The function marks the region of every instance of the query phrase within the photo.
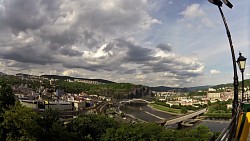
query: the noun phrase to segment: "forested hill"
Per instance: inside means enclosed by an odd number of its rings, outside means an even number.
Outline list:
[[[85,80],[96,81],[102,83],[116,83],[108,80],[100,79],[95,79],[81,78],[77,78],[69,76],[65,76],[53,75],[41,75],[41,77],[52,79],[60,79],[60,80],[75,79]]]
[[[218,88],[227,87],[233,87],[233,83],[228,83],[226,84],[222,84],[214,86],[213,88],[218,89]],[[244,79],[244,85],[245,87],[249,86],[250,88],[250,79],[246,79],[245,81]],[[239,81],[239,86],[243,85],[242,84],[242,81]]]
[[[150,90],[158,92],[174,91],[183,92],[191,92],[201,90],[207,90],[208,88],[212,88],[216,89],[226,87],[233,87],[233,84],[232,83],[228,83],[226,84],[221,84],[212,86],[212,85],[201,86],[189,87],[184,88],[172,87],[159,86],[157,87],[150,87]],[[245,81],[244,79],[244,85],[245,87],[249,86],[250,88],[250,79],[246,79]],[[239,86],[243,85],[242,84],[241,80],[240,82],[239,80]]]
[[[174,91],[188,91],[188,89],[187,88],[183,88],[171,87],[160,86],[156,87],[150,87],[150,90],[158,92]]]
[[[156,87],[151,87],[149,88],[153,91],[160,92],[172,91],[179,92],[191,92],[201,90],[206,90],[210,87],[213,87],[211,86],[210,86],[206,85],[208,86],[203,86],[189,87],[185,88],[171,87],[160,86]]]

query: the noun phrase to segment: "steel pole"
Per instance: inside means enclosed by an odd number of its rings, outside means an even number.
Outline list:
[[[230,32],[227,24],[226,21],[225,17],[220,6],[218,6],[219,10],[223,20],[226,30],[226,31],[228,38],[230,46],[232,58],[233,64],[234,75],[233,79],[234,93],[233,107],[232,112],[232,117],[235,117],[233,116],[237,116],[238,102],[238,79],[236,63],[235,55],[232,41]],[[229,136],[229,140],[233,140],[237,126],[237,117],[236,117],[236,121],[233,124],[231,130],[231,134]]]
[[[244,71],[242,69],[241,74],[242,72],[242,102],[244,99]]]
[[[234,92],[234,98],[233,103],[232,116],[237,113],[236,111],[238,104],[238,78],[237,71],[236,62],[234,50],[232,41],[230,32],[227,24],[226,21],[225,17],[220,6],[218,6],[220,12],[225,26],[227,35],[228,37],[229,42],[232,56],[233,65],[234,75],[233,79],[234,81],[233,80]]]

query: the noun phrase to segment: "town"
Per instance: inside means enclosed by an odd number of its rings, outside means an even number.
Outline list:
[[[216,88],[209,87],[204,90],[199,90],[188,92],[184,92],[179,89],[170,90],[166,91],[150,91],[150,88],[146,87],[147,92],[142,93],[129,97],[129,92],[134,94],[138,93],[136,87],[126,90],[128,91],[120,91],[117,93],[112,90],[111,87],[107,89],[98,90],[98,92],[94,91],[80,91],[72,93],[65,89],[57,85],[57,82],[61,83],[63,81],[69,83],[67,84],[74,83],[78,84],[80,83],[89,85],[93,86],[97,85],[114,84],[116,83],[107,80],[95,79],[86,79],[66,77],[52,76],[49,75],[39,76],[24,74],[19,73],[13,76],[1,73],[1,77],[8,79],[6,80],[20,81],[13,83],[12,88],[16,98],[24,106],[35,109],[44,110],[50,108],[55,110],[56,109],[62,111],[78,111],[79,114],[81,110],[85,112],[97,113],[97,107],[104,106],[112,105],[116,102],[124,99],[133,98],[151,97],[151,101],[159,101],[161,105],[162,102],[169,107],[175,108],[179,106],[189,106],[199,109],[199,106],[206,105],[220,101],[228,101],[233,99],[233,87],[226,85]],[[249,85],[245,85],[245,97],[247,100],[250,93],[250,89]],[[233,104],[229,103],[226,105],[227,109],[232,109],[232,105]],[[241,98],[241,93],[239,93],[239,97]]]

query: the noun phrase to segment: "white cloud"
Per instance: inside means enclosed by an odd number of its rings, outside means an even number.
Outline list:
[[[210,70],[210,73],[213,74],[217,74],[222,73],[218,70],[212,69],[214,70]]]
[[[83,76],[79,71],[72,69],[68,69],[70,70],[66,70],[62,72],[62,75],[67,76],[75,76],[75,77],[79,76]]]
[[[193,4],[191,5],[186,7],[186,9],[180,13],[182,15],[186,18],[192,18],[201,17],[205,15],[204,11],[200,8],[200,4]]]
[[[199,29],[203,27],[213,27],[214,25],[212,21],[206,16],[206,14],[200,6],[200,4],[198,4],[194,3],[186,7],[186,9],[179,14],[183,15],[183,18],[179,19],[178,22],[180,23],[184,23],[187,28],[195,28]]]

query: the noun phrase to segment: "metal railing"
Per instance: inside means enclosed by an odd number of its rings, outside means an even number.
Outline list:
[[[240,105],[241,104],[239,104],[235,113],[232,118],[230,123],[221,133],[216,140],[217,141],[230,141],[234,140],[234,138],[236,134],[236,130],[237,128],[239,115],[241,110]]]

